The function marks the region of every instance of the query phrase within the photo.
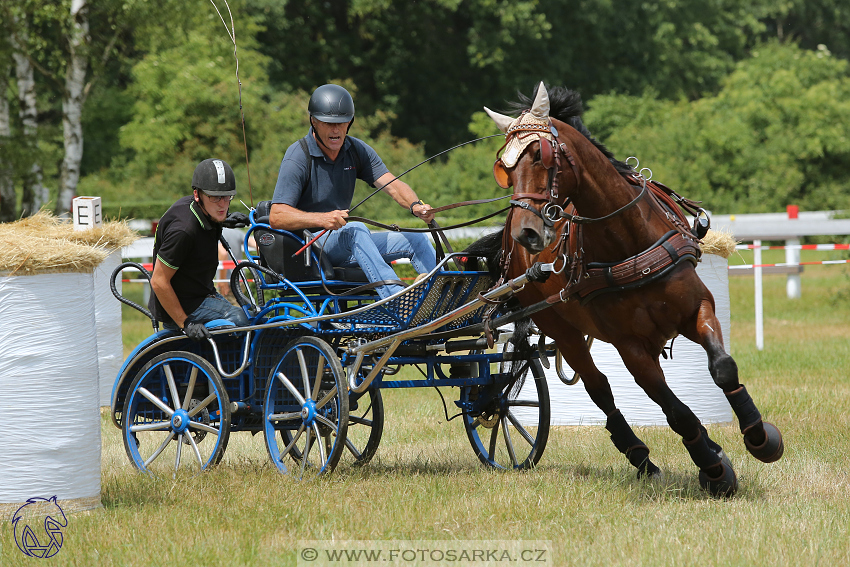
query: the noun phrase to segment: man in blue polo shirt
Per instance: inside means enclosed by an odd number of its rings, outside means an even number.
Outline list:
[[[388,232],[372,234],[362,222],[347,222],[357,177],[374,187],[380,187],[400,205],[428,224],[433,218],[430,205],[423,203],[406,183],[394,178],[374,149],[360,140],[347,135],[354,120],[354,104],[351,95],[341,86],[330,84],[317,88],[309,102],[311,128],[306,137],[294,143],[288,148],[282,161],[270,211],[270,226],[295,232],[305,229],[314,231],[329,230],[317,243],[335,266],[360,266],[371,283],[398,279],[388,262],[407,257],[419,273],[429,272],[437,265],[433,247],[425,234]],[[381,298],[387,297],[405,288],[397,283],[376,287]]]
[[[169,208],[157,225],[153,252],[155,260],[151,281],[152,291],[148,307],[166,329],[181,330],[192,339],[199,340],[211,336],[204,323],[217,319],[226,319],[240,326],[248,324],[247,316],[241,308],[235,307],[217,292],[213,282],[218,266],[218,244],[222,229],[221,223],[227,218],[229,204],[236,192],[235,179],[232,169],[226,162],[216,159],[206,159],[195,168],[192,181],[193,194],[182,198]]]

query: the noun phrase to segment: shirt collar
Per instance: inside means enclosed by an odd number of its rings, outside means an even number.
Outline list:
[[[193,199],[189,206],[190,210],[204,230],[210,230],[213,228],[212,223],[195,200]]]

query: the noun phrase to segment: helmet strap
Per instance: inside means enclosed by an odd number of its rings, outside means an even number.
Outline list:
[[[314,118],[310,115],[310,120],[311,126],[313,130],[314,135],[319,144],[323,146],[330,151],[331,151],[329,147],[325,143],[322,139],[314,123]]]
[[[206,210],[205,206],[201,197],[202,190],[194,189],[194,191],[197,191],[197,202],[202,210],[205,216],[212,222],[212,217],[208,211]]]

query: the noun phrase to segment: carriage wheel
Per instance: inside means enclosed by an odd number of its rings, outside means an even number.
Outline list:
[[[384,411],[381,393],[376,389],[371,389],[358,397],[352,393],[349,398],[349,418],[342,460],[349,462],[354,466],[361,466],[367,464],[374,456],[379,446],[382,435],[384,423]],[[292,430],[281,430],[281,436],[285,445],[292,441]],[[298,447],[292,446],[291,455],[296,461],[300,460],[301,454]]]
[[[222,458],[229,439],[230,425],[229,399],[221,379],[216,370],[204,359],[190,352],[174,351],[157,356],[147,363],[132,382],[125,402],[122,419],[122,430],[125,449],[133,464],[142,471],[157,474],[169,472],[174,476],[181,470],[193,473],[201,472],[218,463]]]
[[[463,414],[464,424],[469,441],[483,464],[500,469],[528,469],[536,465],[543,454],[548,438],[550,423],[550,403],[548,387],[537,360],[530,362],[536,366],[535,373],[539,373],[541,379],[533,379],[529,376],[520,392],[513,392],[511,387],[504,386],[494,395],[489,391],[492,386],[470,386],[461,389],[461,402],[475,401],[481,396],[491,396],[491,400],[479,415]]]
[[[380,389],[373,388],[356,398],[354,393],[349,398],[350,411],[349,415],[348,428],[345,445],[346,447],[345,456],[354,459],[354,466],[360,466],[369,462],[374,456],[378,448],[382,435],[384,424],[384,408]]]
[[[286,348],[283,356],[270,374],[264,404],[264,433],[267,449],[272,461],[281,472],[302,478],[330,472],[338,462],[344,448],[348,424],[348,397],[343,370],[333,349],[324,341],[315,337],[302,337],[291,342]]]

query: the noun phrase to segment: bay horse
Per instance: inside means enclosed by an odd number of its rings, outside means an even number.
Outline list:
[[[561,86],[549,90],[541,81],[533,101],[524,97],[513,107],[523,112],[516,118],[485,109],[507,138],[494,166],[496,181],[504,188],[513,187],[512,206],[502,236],[490,237],[490,244],[501,248],[500,264],[504,278],[515,278],[536,262],[552,263],[560,270],[543,283],[528,284],[516,297],[526,307],[547,299],[552,306],[531,316],[540,331],[553,340],[569,366],[578,373],[590,398],[605,413],[612,442],[642,476],[661,474],[649,457],[649,448],[638,438],[616,406],[609,383],[592,359],[586,336],[613,344],[638,385],[663,411],[672,430],[677,433],[698,469],[700,486],[715,496],[731,496],[737,491],[737,477],[723,449],[709,437],[697,416],[673,393],[665,378],[658,359],[667,342],[680,334],[705,348],[709,370],[716,385],[721,388],[737,417],[747,451],[763,462],[777,461],[785,450],[779,429],[762,419],[750,394],[739,381],[737,364],[725,351],[713,297],[694,270],[701,252],[697,235],[648,188],[646,178],[618,160],[581,125],[581,96]]]

